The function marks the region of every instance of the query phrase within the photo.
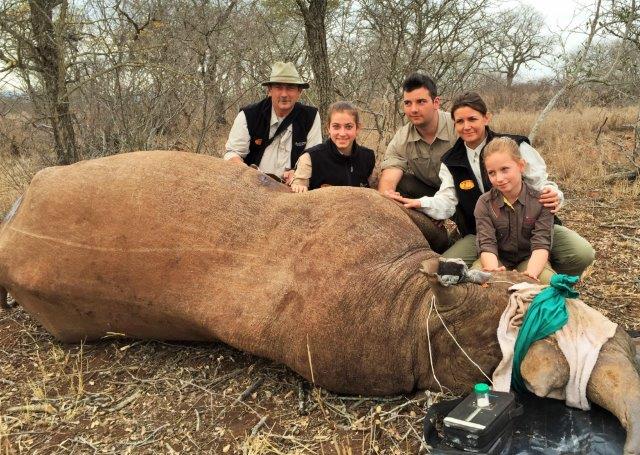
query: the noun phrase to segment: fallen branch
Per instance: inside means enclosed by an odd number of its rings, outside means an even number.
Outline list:
[[[216,385],[222,382],[237,376],[245,370],[244,368],[239,368],[232,371],[231,372],[215,378],[210,382],[209,386],[211,387]]]
[[[170,424],[166,423],[157,428],[148,435],[145,439],[138,442],[132,443],[134,444],[129,444],[129,446],[134,447],[139,447],[152,443],[156,441],[155,437],[158,432],[163,429],[169,425]]]
[[[640,229],[640,225],[633,225],[617,224],[605,223],[601,223],[600,222],[599,227],[606,228],[617,228],[636,229]]]
[[[54,414],[58,411],[49,403],[43,403],[41,404],[31,404],[11,407],[6,410],[7,413],[26,412],[42,412],[50,414]]]
[[[251,436],[256,436],[257,434],[260,430],[265,424],[268,416],[265,415],[260,419],[256,425],[252,428],[251,432]]]
[[[307,396],[307,392],[305,389],[304,383],[302,380],[298,381],[298,413],[301,415],[305,415],[306,413]]]
[[[90,447],[94,450],[94,453],[98,453],[100,451],[99,447],[98,447],[90,441],[81,436],[80,436],[71,440],[71,442],[75,442],[86,445]]]
[[[138,390],[126,398],[122,400],[114,406],[108,409],[108,412],[114,412],[118,411],[122,409],[133,402],[134,401],[140,396],[141,396],[141,392]]]
[[[599,144],[598,143],[598,141],[604,127],[608,120],[608,116],[605,116],[605,118],[603,122],[598,129],[597,134],[595,140],[595,145]]]
[[[247,388],[234,402],[234,404],[243,401],[247,398],[255,391],[261,386],[265,379],[264,377],[261,377]]]
[[[640,170],[634,170],[632,171],[624,171],[611,174],[607,175],[604,179],[606,183],[612,183],[619,180],[627,180],[631,181],[635,180],[638,176]]]

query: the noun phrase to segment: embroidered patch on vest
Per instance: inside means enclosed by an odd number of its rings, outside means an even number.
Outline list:
[[[306,141],[302,141],[304,142],[296,142],[295,145],[297,147],[301,147],[306,145]]]
[[[471,180],[465,180],[461,182],[460,181],[459,188],[463,190],[469,190],[475,187],[475,185],[473,181]]]
[[[254,143],[259,146],[263,143],[263,139],[262,138],[258,138],[254,140]]]

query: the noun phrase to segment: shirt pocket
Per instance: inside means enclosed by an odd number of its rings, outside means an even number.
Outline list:
[[[525,216],[523,217],[522,228],[522,232],[523,238],[528,239],[530,239],[532,235],[532,232],[535,226],[536,221],[536,217]]]
[[[292,125],[290,125],[280,134],[279,149],[290,153],[292,149]]]
[[[508,220],[507,220],[502,217],[502,219],[494,219],[494,223],[496,234],[496,240],[499,242],[503,241],[509,238],[509,234],[510,228]]]
[[[429,156],[424,157],[417,157],[409,160],[409,167],[414,175],[427,184],[437,188],[440,184],[439,175],[438,177],[439,171],[440,163],[435,161]]]

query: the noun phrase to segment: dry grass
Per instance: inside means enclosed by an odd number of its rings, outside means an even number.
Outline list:
[[[578,185],[599,179],[620,167],[628,164],[624,152],[631,150],[633,138],[633,126],[637,112],[631,108],[619,108],[612,112],[601,108],[588,107],[580,109],[552,111],[539,131],[535,146],[547,162],[550,172],[556,180],[563,183],[563,187]],[[504,110],[493,117],[492,126],[496,131],[506,131],[527,135],[538,113],[527,113]]]
[[[19,309],[1,316],[3,372],[0,400],[0,439],[16,453],[195,453],[241,453],[245,454],[286,453],[386,453],[391,454],[414,453],[421,449],[420,420],[425,406],[438,396],[422,392],[413,397],[370,398],[338,396],[312,386],[284,367],[233,350],[222,345],[186,344],[124,340],[113,340],[85,346],[61,346]]]
[[[412,396],[381,399],[339,396],[314,387],[286,368],[218,344],[169,343],[112,339],[89,345],[62,345],[56,341],[19,307],[0,314],[0,454],[125,453],[359,454],[364,453],[397,454],[425,452],[420,435],[425,408],[439,396],[422,392]],[[627,164],[624,150],[630,150],[631,132],[624,126],[633,122],[635,114],[632,110],[604,111],[598,108],[554,112],[539,134],[543,140],[537,146],[570,201],[561,214],[565,224],[583,234],[597,249],[597,261],[580,288],[583,299],[629,330],[640,328],[640,181],[605,185],[602,176]],[[3,153],[0,163],[0,210],[6,210],[43,163],[32,158],[16,158]],[[527,132],[535,114],[503,111],[492,122],[497,131]],[[605,115],[610,116],[596,144],[595,140]]]

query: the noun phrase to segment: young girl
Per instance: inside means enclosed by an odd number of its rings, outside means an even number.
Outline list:
[[[553,228],[553,213],[539,201],[540,193],[522,179],[526,164],[522,158],[518,144],[510,137],[496,137],[484,148],[484,164],[492,188],[478,199],[474,212],[477,233],[476,240],[480,259],[474,263],[474,268],[481,268],[486,271],[496,271],[514,268],[532,278],[547,284],[554,273],[548,262],[552,242]]]
[[[369,180],[375,164],[375,156],[372,150],[358,145],[355,140],[361,126],[357,109],[350,103],[342,101],[334,103],[329,107],[328,118],[328,128],[329,138],[323,143],[311,148],[299,158],[291,187],[292,191],[299,193],[325,186],[354,186],[369,187]]]

